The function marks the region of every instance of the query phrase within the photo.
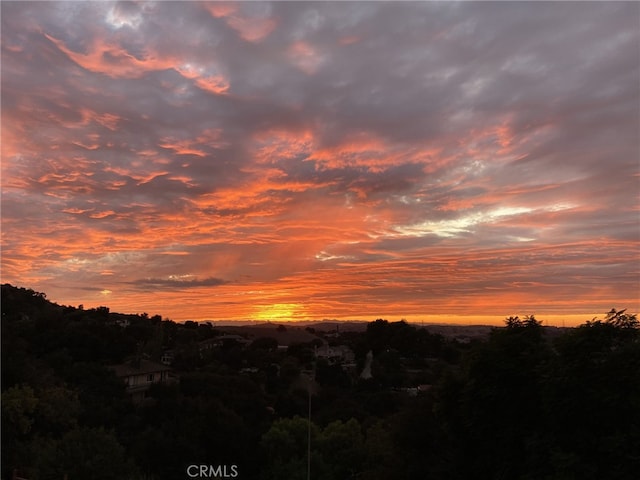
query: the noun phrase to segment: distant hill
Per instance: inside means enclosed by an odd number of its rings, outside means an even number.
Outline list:
[[[280,345],[289,345],[293,343],[306,343],[318,337],[307,329],[312,329],[316,333],[328,333],[332,332],[341,333],[350,332],[361,333],[365,332],[370,322],[358,321],[341,321],[302,322],[297,322],[240,324],[234,325],[229,321],[228,325],[216,327],[222,331],[243,336],[250,339],[265,337],[271,337],[277,339]],[[429,333],[441,335],[446,338],[455,339],[459,341],[466,341],[486,339],[492,330],[499,327],[484,325],[452,325],[432,324],[418,325],[412,324],[413,327],[426,329]]]
[[[218,329],[226,333],[241,335],[249,339],[269,337],[276,339],[279,345],[288,346],[295,343],[303,343],[310,342],[319,337],[307,331],[304,326],[300,325],[299,326],[287,324],[286,325],[280,324],[266,323],[268,324],[242,325],[234,326],[228,325]]]

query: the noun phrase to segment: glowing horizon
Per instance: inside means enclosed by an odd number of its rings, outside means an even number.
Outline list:
[[[543,321],[583,323],[614,308],[640,311],[640,162],[640,4],[620,2],[489,3],[479,2],[140,2],[4,2],[2,8],[2,282],[41,291],[58,304],[108,307],[117,312],[158,314],[173,320],[240,320],[405,319],[415,323],[435,318],[500,324],[506,316],[534,314]]]

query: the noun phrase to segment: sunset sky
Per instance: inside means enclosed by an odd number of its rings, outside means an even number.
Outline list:
[[[531,314],[553,325],[565,317],[581,323],[614,307],[640,311],[640,2],[463,2],[136,2],[2,2],[2,169],[2,282],[45,292],[51,301],[88,308],[105,305],[118,312],[159,314],[173,320],[291,320],[335,318],[500,323],[506,316]]]

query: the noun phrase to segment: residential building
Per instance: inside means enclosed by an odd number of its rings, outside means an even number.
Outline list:
[[[131,396],[133,403],[138,403],[145,399],[147,390],[154,384],[163,383],[171,383],[174,379],[171,373],[171,369],[166,365],[145,359],[137,359],[126,363],[112,367],[115,374],[125,382],[127,393]]]

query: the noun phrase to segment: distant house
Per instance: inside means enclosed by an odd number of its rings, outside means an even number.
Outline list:
[[[201,354],[206,351],[216,348],[220,347],[223,343],[217,339],[219,338],[212,338],[198,342],[198,350],[200,354]]]
[[[340,345],[336,346],[322,345],[324,346],[317,347],[315,351],[315,355],[317,359],[323,359],[332,365],[337,364],[341,365],[353,363],[355,358],[353,351],[347,345]]]
[[[131,397],[133,402],[137,403],[145,399],[147,390],[154,384],[163,383],[170,383],[173,379],[170,368],[166,365],[148,360],[144,359],[140,359],[112,367],[117,377],[122,378],[126,386],[126,391]]]
[[[243,346],[249,343],[250,341],[243,337],[239,335],[227,334],[212,338],[199,342],[198,347],[200,353],[209,350],[216,348],[220,348],[226,344],[233,343],[239,344]]]
[[[132,324],[131,323],[130,319],[125,317],[118,317],[114,319],[112,319],[107,321],[107,325],[115,325],[120,327],[124,329],[128,327]]]
[[[417,397],[415,396],[423,395],[430,391],[433,385],[426,384],[422,384],[415,387],[407,387],[394,389],[397,391],[403,392],[412,397]]]
[[[122,319],[118,319],[115,321],[116,325],[120,326],[121,328],[125,328],[129,327],[131,323],[129,319],[128,318],[124,318]]]

